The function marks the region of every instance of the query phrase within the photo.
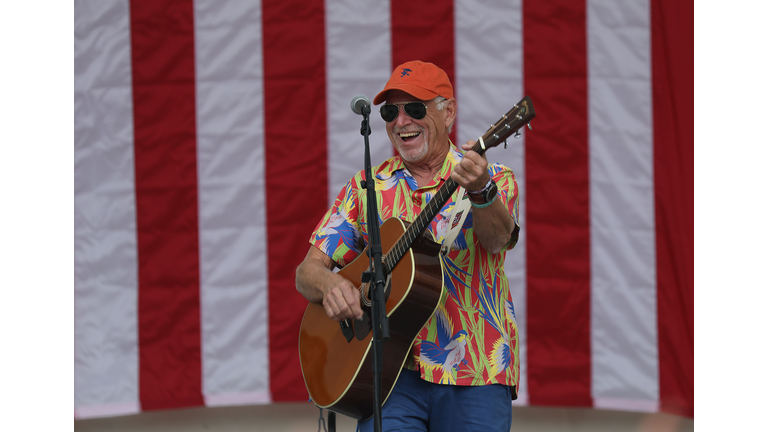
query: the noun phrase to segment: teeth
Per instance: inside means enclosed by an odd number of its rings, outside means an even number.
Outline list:
[[[419,135],[419,132],[411,132],[409,133],[401,133],[400,136],[402,138],[414,137]]]

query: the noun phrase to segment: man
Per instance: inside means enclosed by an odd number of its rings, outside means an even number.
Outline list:
[[[386,101],[380,112],[386,123],[387,133],[398,154],[373,169],[381,221],[395,216],[410,222],[423,210],[429,200],[449,177],[468,191],[472,209],[443,257],[445,295],[435,313],[421,330],[397,382],[382,409],[382,430],[457,431],[509,431],[511,420],[511,400],[515,399],[519,376],[518,343],[513,304],[503,266],[506,251],[514,247],[518,236],[518,188],[512,171],[499,164],[489,164],[484,157],[471,150],[473,141],[463,144],[463,156],[450,140],[449,134],[456,117],[457,105],[449,79],[443,70],[431,63],[413,61],[397,66],[384,88],[374,99],[374,106]],[[363,317],[359,292],[352,283],[332,270],[346,265],[362,252],[367,242],[366,190],[359,187],[364,174],[360,171],[343,189],[311,237],[309,251],[297,270],[296,287],[309,301],[322,304],[328,316],[338,321]],[[438,242],[444,241],[449,229],[447,222],[460,198],[457,191],[427,228]],[[359,422],[360,431],[373,430],[373,417]]]

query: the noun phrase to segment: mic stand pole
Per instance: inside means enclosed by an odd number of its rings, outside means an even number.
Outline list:
[[[369,242],[369,255],[371,264],[368,269],[363,275],[361,280],[369,282],[372,317],[372,328],[374,391],[373,403],[374,421],[374,432],[381,432],[381,377],[383,365],[383,341],[389,339],[389,330],[384,293],[386,282],[382,260],[382,248],[380,236],[379,219],[375,187],[375,180],[373,180],[370,156],[369,137],[371,131],[369,123],[370,106],[366,105],[362,109],[363,120],[361,126],[361,133],[364,137],[365,145],[365,179],[363,187],[367,190],[367,214]]]

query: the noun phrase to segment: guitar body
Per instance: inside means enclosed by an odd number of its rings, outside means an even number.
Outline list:
[[[342,333],[339,323],[329,318],[321,304],[310,303],[305,312],[301,325],[299,340],[299,352],[303,376],[311,398],[317,406],[357,419],[365,419],[373,415],[373,366],[372,332],[361,334],[372,320],[371,308],[361,303],[365,315],[361,321],[354,321],[356,336],[349,341]],[[415,241],[409,250],[392,270],[386,307],[390,330],[390,339],[383,342],[383,367],[381,379],[382,403],[387,399],[407,358],[412,344],[421,329],[437,309],[443,290],[443,272],[439,254],[440,245],[434,242],[432,235],[428,231]],[[386,254],[403,234],[408,224],[394,217],[385,221],[380,228],[382,249]],[[358,287],[362,285],[361,274],[369,268],[369,259],[365,251],[360,256],[338,272]]]

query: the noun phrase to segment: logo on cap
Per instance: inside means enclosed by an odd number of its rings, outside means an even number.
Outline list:
[[[408,73],[412,71],[413,70],[406,68],[405,68],[402,70],[401,77],[403,77],[410,74]]]

